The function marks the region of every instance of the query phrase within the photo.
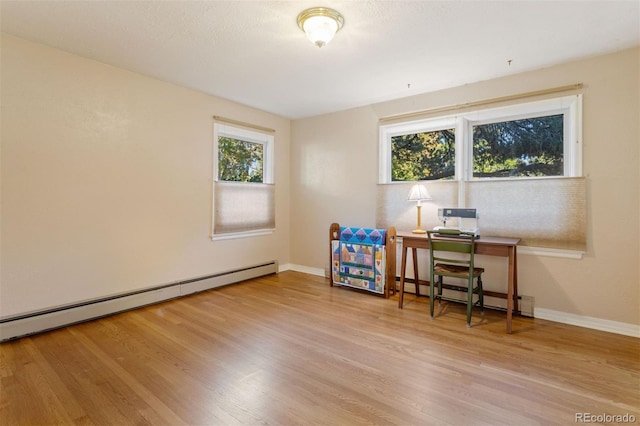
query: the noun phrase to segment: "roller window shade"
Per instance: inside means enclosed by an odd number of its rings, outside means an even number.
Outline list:
[[[214,183],[214,218],[213,231],[214,235],[237,233],[275,229],[275,185],[260,183],[226,182],[219,181]]]

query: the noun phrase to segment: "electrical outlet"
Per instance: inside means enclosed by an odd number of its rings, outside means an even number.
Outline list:
[[[528,296],[520,296],[520,312],[521,316],[534,317],[534,297]]]

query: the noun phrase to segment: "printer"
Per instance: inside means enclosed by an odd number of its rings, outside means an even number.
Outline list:
[[[436,231],[443,231],[445,234],[447,230],[454,230],[464,232],[473,233],[477,239],[480,237],[478,222],[478,215],[475,208],[438,208],[438,219],[443,222],[443,226],[437,226],[433,228]]]

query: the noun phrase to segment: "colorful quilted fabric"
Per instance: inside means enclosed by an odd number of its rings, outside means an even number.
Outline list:
[[[371,244],[379,244],[384,245],[386,237],[386,230],[382,229],[359,228],[353,227],[340,227],[340,241],[352,243]]]
[[[341,227],[339,240],[332,241],[333,261],[332,269],[333,283],[364,289],[378,293],[384,293],[385,252],[386,230],[365,228]]]

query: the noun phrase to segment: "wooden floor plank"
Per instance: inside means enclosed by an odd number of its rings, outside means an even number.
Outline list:
[[[319,424],[457,425],[572,424],[577,413],[632,415],[640,423],[640,339],[523,317],[514,317],[512,336],[504,333],[505,313],[487,311],[483,317],[475,310],[471,328],[466,327],[464,306],[444,303],[433,321],[428,316],[428,299],[407,295],[405,309],[397,309],[397,296],[389,300],[345,288],[329,287],[326,279],[295,272],[284,272],[38,335],[0,344],[0,420],[3,425],[55,424],[202,424],[223,425],[246,424],[300,425]]]

